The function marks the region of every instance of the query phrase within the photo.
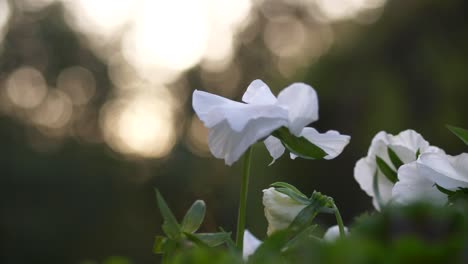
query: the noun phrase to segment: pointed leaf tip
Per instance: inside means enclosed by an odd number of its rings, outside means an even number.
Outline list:
[[[183,219],[181,226],[182,231],[188,233],[193,233],[198,230],[202,223],[204,219],[206,210],[205,202],[202,200],[199,200],[195,201],[187,212]]]
[[[179,225],[175,217],[162,196],[158,190],[156,188],[156,193],[157,201],[160,211],[164,220],[162,227],[163,230],[169,238],[175,239],[181,235],[181,230]]]
[[[468,145],[468,130],[461,128],[449,125],[446,125],[447,128],[454,134],[458,137],[467,145]]]

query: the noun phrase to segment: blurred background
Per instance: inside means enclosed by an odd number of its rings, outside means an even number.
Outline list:
[[[416,129],[432,144],[443,148],[452,155],[464,151],[463,144],[444,127],[446,123],[468,128],[468,38],[468,1],[388,0],[119,0],[0,0],[0,221],[1,263],[99,263],[110,256],[124,256],[136,263],[159,263],[159,257],[152,254],[153,237],[161,233],[161,217],[155,202],[154,188],[159,188],[179,220],[195,199],[204,199],[209,207],[202,231],[216,231],[221,226],[228,230],[235,231],[241,164],[237,163],[230,167],[212,157],[207,147],[207,132],[191,109],[191,94],[196,88],[239,100],[250,81],[259,78],[269,84],[275,94],[292,82],[302,81],[312,85],[319,92],[320,120],[312,125],[323,132],[332,128],[352,137],[351,143],[339,157],[332,161],[290,160],[285,156],[269,167],[270,159],[264,147],[256,145],[249,197],[247,227],[259,238],[265,237],[267,223],[263,215],[262,190],[272,182],[287,181],[309,195],[314,189],[334,197],[347,223],[361,213],[372,210],[371,201],[353,179],[354,162],[366,155],[372,137],[381,129],[394,134],[408,128]],[[333,217],[322,217],[318,219],[326,226],[333,224]]]

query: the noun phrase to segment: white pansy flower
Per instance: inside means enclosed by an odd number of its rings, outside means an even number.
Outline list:
[[[451,191],[455,191],[459,188],[468,188],[468,154],[464,153],[457,156],[451,156],[441,152],[428,152],[420,155],[417,161],[411,163],[400,167],[398,174],[399,182],[396,183],[393,189],[393,195],[395,202],[405,204],[418,201],[423,201],[438,205],[443,205],[447,203],[448,199],[447,195],[437,189],[436,184],[445,189]]]
[[[252,255],[261,244],[263,242],[259,240],[247,230],[244,231],[243,244],[243,258],[245,262],[251,254]]]
[[[294,136],[303,136],[310,140],[306,135],[310,134],[309,129],[304,127],[310,123],[318,120],[318,102],[315,90],[307,84],[301,83],[294,83],[282,90],[276,98],[268,87],[262,80],[255,80],[248,87],[242,98],[243,103],[234,101],[202,91],[195,90],[193,94],[193,108],[203,123],[209,130],[208,142],[210,150],[215,157],[223,159],[227,165],[232,165],[253,144],[260,140],[267,138],[265,143],[274,160],[283,154],[284,148],[279,140],[269,135],[280,127],[287,127]],[[335,146],[338,140],[326,139],[332,142],[331,146],[323,149],[331,156],[339,154],[349,140],[349,136],[341,148]],[[337,135],[328,131],[325,135],[329,138]],[[309,136],[313,139],[320,137],[317,131],[317,135]],[[328,146],[325,139],[317,140]],[[325,149],[332,149],[330,153]]]
[[[280,192],[271,187],[267,189],[263,190],[263,204],[265,208],[265,215],[267,219],[268,223],[267,235],[270,235],[279,230],[287,229],[288,227],[299,213],[302,210],[307,206],[294,200],[287,195]]]
[[[333,242],[334,241],[340,237],[339,226],[337,225],[333,225],[335,226],[330,227],[325,233],[323,237],[324,240],[329,242]],[[346,227],[344,227],[345,234],[348,234],[348,228]]]
[[[395,136],[382,131],[377,134],[373,139],[370,147],[368,151],[368,155],[357,162],[354,171],[354,177],[364,191],[373,198],[373,205],[378,211],[380,208],[374,192],[373,183],[374,174],[377,170],[378,187],[382,202],[386,204],[391,200],[394,183],[389,180],[378,167],[376,163],[376,157],[381,158],[395,173],[398,169],[393,164],[388,154],[389,148],[396,154],[403,164],[407,164],[416,160],[417,153],[434,152],[443,151],[435,147],[430,146],[428,142],[418,133],[413,130],[405,130]]]

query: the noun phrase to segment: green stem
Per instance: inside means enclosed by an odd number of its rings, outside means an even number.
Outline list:
[[[251,163],[252,147],[250,147],[244,155],[243,164],[243,169],[241,186],[240,195],[240,201],[238,215],[237,229],[236,244],[237,247],[242,253],[243,249],[243,239],[245,227],[246,215],[247,196],[248,192],[248,188],[250,172]]]
[[[333,203],[333,208],[335,212],[335,215],[337,223],[339,227],[339,229],[340,237],[343,238],[345,237],[345,231],[343,221],[339,211],[335,203]]]

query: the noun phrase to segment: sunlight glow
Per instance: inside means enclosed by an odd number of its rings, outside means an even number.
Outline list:
[[[386,0],[315,0],[321,12],[325,17],[326,20],[333,21],[343,20],[348,19],[355,18],[360,12],[379,8],[384,5]]]
[[[0,43],[1,43],[5,34],[6,34],[7,28],[8,23],[11,15],[11,11],[10,6],[8,0],[0,0]]]
[[[135,24],[126,48],[131,50],[131,54],[135,57],[136,61],[145,65],[154,64],[176,70],[184,70],[193,66],[199,62],[205,50],[209,33],[207,1],[179,0],[166,1],[164,0],[148,0],[143,2],[143,7],[136,18]]]
[[[175,144],[176,136],[174,124],[174,118],[171,110],[171,106],[165,101],[157,97],[146,94],[147,95],[139,95],[130,100],[116,100],[107,104],[101,113],[101,124],[106,142],[115,150],[119,152],[138,156],[159,158],[167,155]]]

